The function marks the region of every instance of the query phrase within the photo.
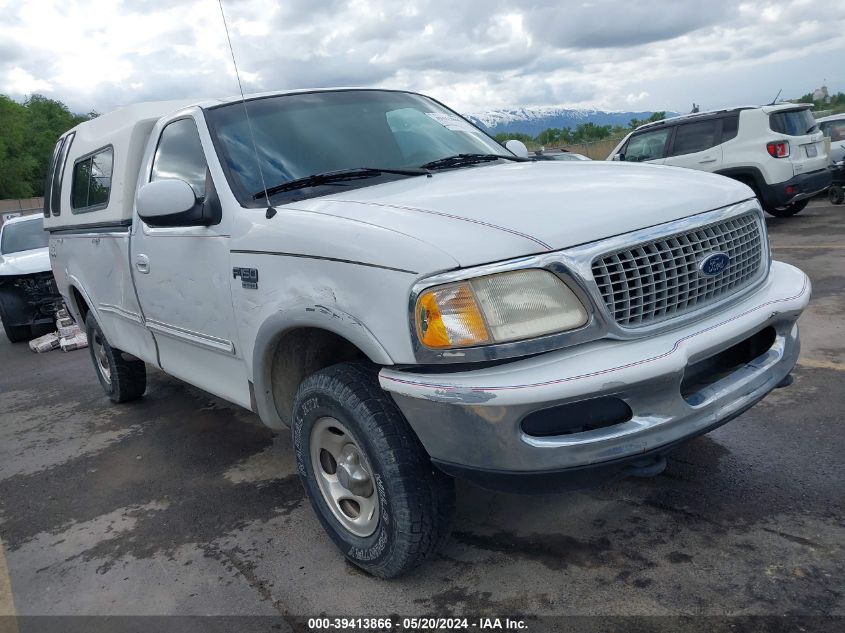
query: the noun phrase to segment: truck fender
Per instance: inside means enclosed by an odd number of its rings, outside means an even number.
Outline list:
[[[288,426],[278,413],[274,400],[272,380],[272,366],[274,355],[278,342],[287,334],[297,329],[308,328],[324,330],[343,338],[356,347],[374,363],[381,365],[392,365],[393,361],[388,353],[362,321],[334,306],[304,304],[276,311],[268,316],[260,326],[255,339],[252,358],[253,396],[254,400],[253,409],[266,426],[279,430]]]
[[[77,277],[69,274],[67,276],[69,290],[75,289],[82,297],[90,311],[93,312],[98,323],[102,324],[97,306],[92,300]],[[85,320],[83,315],[84,313],[76,303],[76,299],[73,292],[69,292],[66,298],[68,304],[68,308],[78,325],[84,329]]]

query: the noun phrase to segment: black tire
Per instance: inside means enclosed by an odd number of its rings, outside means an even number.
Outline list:
[[[322,370],[306,378],[297,390],[293,405],[293,439],[299,475],[314,509],[325,530],[350,562],[376,577],[391,578],[410,570],[433,556],[449,535],[455,506],[454,481],[435,468],[415,434],[395,404],[379,386],[376,368],[359,363],[342,363]],[[311,442],[316,423],[327,418],[339,422],[348,431],[352,441],[361,451],[364,465],[369,468],[373,482],[371,495],[377,495],[378,519],[372,535],[357,536],[339,521],[320,488],[314,468],[325,468],[312,459]]]
[[[836,186],[831,186],[828,191],[828,199],[831,204],[837,205],[842,204],[845,199],[845,191],[842,187]]]
[[[804,209],[808,204],[810,199],[804,199],[789,205],[783,208],[777,208],[766,206],[765,209],[768,213],[776,217],[782,218],[794,216]]]
[[[146,387],[146,372],[145,363],[137,359],[128,359],[121,350],[111,347],[91,311],[86,316],[85,322],[90,354],[98,379],[106,394],[113,402],[118,403],[128,402],[139,398],[144,394]]]
[[[15,343],[28,341],[32,339],[30,326],[26,325],[22,326],[17,326],[7,325],[4,320],[3,327],[6,335],[10,342]]]

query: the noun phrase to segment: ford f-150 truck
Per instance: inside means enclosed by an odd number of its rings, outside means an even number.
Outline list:
[[[324,529],[350,561],[376,576],[393,577],[430,557],[447,535],[454,508],[453,476],[498,489],[539,492],[661,470],[671,447],[733,419],[788,379],[799,352],[798,318],[810,295],[810,281],[798,268],[772,261],[763,214],[751,188],[722,176],[669,167],[587,161],[531,162],[517,145],[513,154],[462,117],[431,98],[408,92],[360,89],[273,93],[238,99],[136,104],[81,124],[59,139],[52,163],[45,215],[56,282],[71,312],[87,329],[94,368],[105,392],[116,403],[140,397],[146,389],[146,363],[254,412],[272,429],[291,428],[299,475]]]

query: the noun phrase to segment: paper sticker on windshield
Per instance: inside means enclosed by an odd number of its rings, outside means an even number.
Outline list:
[[[479,131],[467,122],[456,115],[445,113],[426,112],[425,114],[448,129],[455,131],[460,131],[470,133],[476,133]]]

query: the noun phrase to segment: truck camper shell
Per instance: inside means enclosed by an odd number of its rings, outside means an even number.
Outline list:
[[[55,189],[55,195],[45,196],[45,229],[50,231],[112,225],[127,225],[131,223],[133,204],[141,160],[152,128],[161,117],[193,104],[196,100],[175,100],[143,103],[127,106],[78,125],[63,135],[58,142],[46,189],[51,192]],[[108,185],[108,198],[106,204],[75,210],[71,204],[72,186],[61,186],[61,182],[72,183],[78,165],[90,157],[111,148],[112,162]]]

